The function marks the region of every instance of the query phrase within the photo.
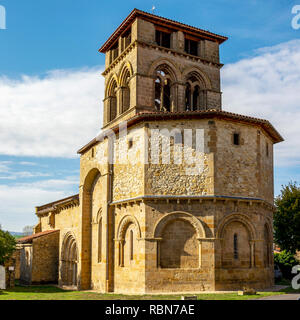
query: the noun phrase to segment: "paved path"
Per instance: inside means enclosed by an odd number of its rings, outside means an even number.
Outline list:
[[[298,300],[300,298],[300,294],[298,293],[294,294],[289,294],[277,295],[266,297],[260,298],[256,300]],[[300,301],[299,302],[300,304]]]

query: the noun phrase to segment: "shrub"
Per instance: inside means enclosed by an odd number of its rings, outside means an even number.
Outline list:
[[[275,264],[279,265],[283,275],[283,278],[288,279],[292,279],[294,275],[291,273],[292,267],[300,263],[299,262],[297,259],[296,259],[294,254],[288,251],[284,250],[279,253],[275,253],[274,256],[274,260]]]

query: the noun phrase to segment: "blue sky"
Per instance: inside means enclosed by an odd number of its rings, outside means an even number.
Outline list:
[[[103,64],[104,57],[96,51],[100,46],[129,13],[135,7],[149,12],[154,4],[157,8],[155,12],[160,15],[224,35],[229,36],[230,40],[222,46],[222,59],[224,63],[232,62],[250,54],[252,50],[265,46],[269,46],[298,37],[298,31],[291,29],[291,8],[298,1],[280,0],[248,0],[240,1],[236,0],[184,1],[170,0],[154,1],[114,1],[114,6],[111,1],[89,0],[28,0],[24,1],[16,0],[0,0],[0,4],[5,5],[7,12],[7,31],[1,31],[0,70],[1,74],[18,76],[22,73],[29,74],[42,74],[47,70],[66,68],[73,68]]]
[[[279,192],[281,185],[291,180],[300,181],[299,135],[298,122],[300,97],[297,89],[300,85],[300,60],[298,54],[300,50],[300,30],[295,30],[291,27],[292,7],[300,1],[276,0],[235,0],[137,1],[61,0],[0,0],[0,4],[6,7],[7,30],[0,30],[0,185],[0,223],[6,229],[19,232],[24,225],[36,224],[33,207],[78,192],[79,159],[75,151],[95,136],[101,127],[103,88],[102,72],[105,56],[97,52],[99,48],[134,7],[149,12],[154,4],[156,14],[228,36],[229,40],[221,46],[221,61],[226,64],[222,71],[222,82],[224,110],[259,116],[270,119],[288,141],[275,149],[275,192]]]

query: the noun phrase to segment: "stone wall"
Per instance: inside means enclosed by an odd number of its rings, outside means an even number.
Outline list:
[[[211,138],[212,145],[215,149],[215,195],[235,196],[261,198],[273,204],[273,160],[272,151],[273,145],[269,137],[258,127],[250,125],[234,123],[227,121],[221,121],[219,119],[211,129],[211,131],[215,131],[215,138]],[[233,134],[237,132],[240,136],[240,145],[233,145]],[[267,142],[269,146],[269,156],[266,156],[266,151],[265,146]]]
[[[164,201],[160,199],[155,202],[147,201],[146,214],[146,220],[147,224],[146,233],[146,272],[146,292],[181,292],[209,290],[214,290],[214,248],[212,240],[211,228],[213,227],[213,218],[214,208],[206,201],[201,204],[197,201],[188,202],[187,200],[178,201],[174,200]]]
[[[34,239],[33,238],[32,249],[33,252],[32,257],[31,283],[58,283],[58,276],[59,254],[59,232],[56,232]]]
[[[264,236],[264,228],[266,224],[271,228],[272,214],[271,207],[262,205],[258,202],[251,204],[247,202],[213,200],[193,201],[189,203],[185,201],[170,201],[169,203],[161,201],[153,203],[147,201],[146,218],[147,223],[146,242],[146,292],[200,291],[205,290],[234,290],[239,289],[248,284],[256,288],[270,287],[273,283],[273,266],[272,247],[273,239],[271,233],[267,242],[269,249],[269,260],[266,265],[264,261],[266,246],[266,240]],[[183,221],[195,230],[182,236],[175,241],[171,241],[173,233],[179,235],[187,228],[183,228]],[[238,258],[234,260],[233,241],[234,232],[238,234]],[[195,261],[188,265],[183,265],[187,258],[193,257],[197,257],[197,266]],[[161,233],[156,233],[154,229],[159,230],[164,218],[166,221]],[[196,219],[203,227],[202,232],[197,230],[197,223],[192,220]],[[179,251],[182,265],[170,264],[178,259]],[[163,263],[169,261],[169,268]],[[177,242],[181,247],[175,249]],[[192,235],[198,232],[197,238]],[[169,242],[168,248],[163,247]]]
[[[6,261],[4,265],[5,269],[6,287],[6,289],[9,289],[14,287],[15,286],[16,272],[16,259],[15,254],[13,254],[10,259]]]
[[[13,254],[13,256],[12,256],[15,260],[15,280],[19,280],[20,278],[20,263],[21,249],[20,251],[17,245],[17,248]]]
[[[149,127],[148,131],[149,137],[149,141],[148,158],[149,164],[145,166],[145,193],[149,195],[183,195],[187,196],[194,195],[206,195],[213,194],[213,159],[212,154],[209,154],[207,146],[208,144],[208,124],[204,119],[199,121],[191,121],[182,123],[181,121],[162,121],[158,123],[153,122],[149,123]],[[177,130],[181,131],[182,141],[184,140],[184,129],[192,130],[194,139],[196,136],[196,129],[203,130],[203,149],[197,152],[193,145],[185,147],[186,156],[184,156],[181,144],[176,142],[174,136],[177,134],[173,130]],[[165,129],[172,135],[169,140],[164,132]],[[151,136],[152,130],[159,130],[160,132],[155,133]],[[153,150],[159,150],[155,153]],[[193,162],[189,162],[193,159]]]
[[[114,146],[115,162],[113,169],[113,201],[118,201],[124,199],[137,197],[143,195],[144,191],[144,165],[145,161],[144,152],[145,148],[144,133],[144,127],[140,125],[129,129],[127,136],[118,136]]]
[[[115,229],[114,236],[115,240],[114,253],[114,292],[143,293],[145,292],[145,243],[143,239],[145,236],[145,222],[144,205],[137,203],[133,203],[125,206],[117,206],[115,209]]]

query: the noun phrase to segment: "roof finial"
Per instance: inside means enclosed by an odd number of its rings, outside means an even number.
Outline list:
[[[153,5],[151,10],[152,12],[152,14],[154,14],[156,9],[157,8]]]

